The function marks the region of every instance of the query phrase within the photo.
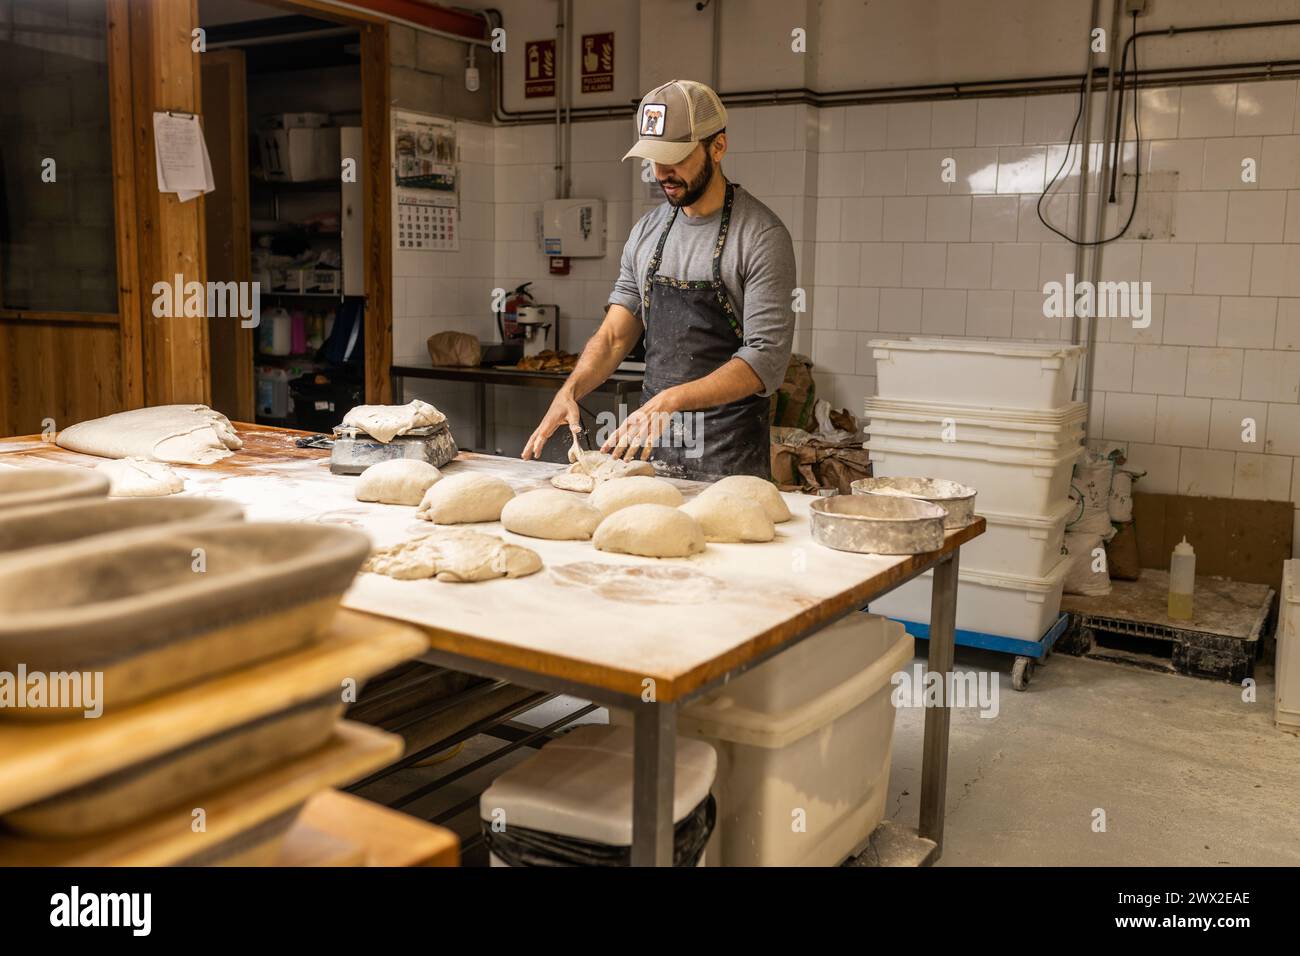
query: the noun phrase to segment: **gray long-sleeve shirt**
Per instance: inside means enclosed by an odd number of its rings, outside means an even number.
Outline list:
[[[737,184],[728,233],[721,260],[721,277],[735,314],[743,320],[743,336],[734,355],[749,365],[763,384],[761,395],[771,395],[784,379],[792,347],[794,326],[793,296],[796,280],[795,260],[790,233],[773,211]],[[712,257],[721,216],[720,210],[709,216],[694,218],[680,212],[668,236],[659,270],[660,275],[685,280],[712,280]],[[609,297],[609,303],[621,305],[646,322],[642,292],[645,274],[662,230],[673,210],[667,201],[642,217],[632,228],[621,257],[620,274]]]

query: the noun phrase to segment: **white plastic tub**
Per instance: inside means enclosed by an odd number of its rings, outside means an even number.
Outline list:
[[[989,573],[1018,575],[1028,577],[1046,577],[1061,560],[1066,524],[1079,509],[1073,502],[1067,501],[1046,516],[1026,515],[980,511],[986,520],[986,532],[961,547],[961,568]]]
[[[1087,410],[1086,403],[1072,403],[1040,417],[1032,417],[1020,410],[1006,410],[936,403],[900,402],[868,397],[865,401],[866,430],[870,435],[893,436],[962,443],[970,442],[1003,446],[1019,449],[1042,449],[1057,450],[1079,444],[1082,439]]]
[[[913,655],[913,641],[900,624],[856,611],[842,621],[786,651],[683,710],[679,718],[680,733],[709,740],[718,754],[718,822],[708,856],[726,866],[830,866],[839,864],[866,839],[882,819],[888,787],[895,710],[891,701],[891,676],[908,665]]]
[[[886,399],[954,402],[960,404],[1035,409],[1055,409],[1070,402],[1084,346],[1071,344],[916,337],[904,340],[874,340],[870,342],[876,362],[877,394]]]
[[[1026,515],[1052,515],[1068,497],[1073,464],[1085,450],[1083,445],[1064,450],[1057,457],[1040,459],[1022,452],[985,445],[933,442],[926,450],[898,445],[892,438],[873,438],[864,444],[870,452],[874,475],[881,477],[923,476],[953,480],[976,489],[979,495],[980,510]]]
[[[1034,577],[987,573],[966,568],[960,567],[956,621],[957,629],[1035,641],[1042,637],[1058,617],[1065,578],[1069,562],[1062,559],[1045,577]],[[902,620],[929,624],[933,572],[928,572],[871,603],[870,612]]]
[[[1300,734],[1300,559],[1284,562],[1280,596],[1280,608],[1277,635],[1275,704],[1275,722],[1278,727],[1291,733]]]
[[[547,744],[538,753],[499,775],[480,797],[480,817],[485,829],[512,826],[614,847],[631,847],[632,837],[633,730],[628,726],[584,725]],[[717,769],[717,756],[708,744],[697,740],[679,740],[676,753],[673,823],[680,823],[708,797]],[[495,854],[490,854],[491,866],[509,866]]]
[[[1048,445],[1044,444],[993,440],[986,441],[976,436],[974,430],[967,428],[957,429],[955,440],[944,440],[932,435],[926,430],[874,420],[865,429],[869,437],[886,440],[898,450],[924,454],[929,453],[935,445],[964,446],[984,454],[1008,451],[1040,461],[1053,461],[1067,449],[1079,446],[1084,436],[1082,429],[1060,435],[1060,442]]]

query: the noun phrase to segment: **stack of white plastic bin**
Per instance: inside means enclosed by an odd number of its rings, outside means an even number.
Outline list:
[[[1037,641],[1057,619],[1068,561],[1062,554],[1065,526],[1075,510],[1069,498],[1072,468],[1081,453],[1086,403],[1070,401],[1084,347],[1052,343],[914,338],[872,341],[877,370],[877,396],[866,400],[867,429],[874,476],[883,477],[927,477],[954,480],[977,490],[976,511],[987,520],[986,532],[961,548],[957,624],[959,629]],[[927,574],[871,603],[871,612],[909,621],[929,623],[932,574]]]

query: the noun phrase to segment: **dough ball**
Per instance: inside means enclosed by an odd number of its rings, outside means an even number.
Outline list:
[[[502,508],[515,494],[511,486],[500,478],[482,474],[455,474],[443,478],[429,487],[419,505],[416,516],[439,524],[456,524],[498,521]]]
[[[602,521],[595,532],[593,543],[598,550],[652,557],[685,557],[702,551],[705,547],[704,534],[699,525],[684,511],[666,504],[636,504],[623,508]]]
[[[441,582],[468,583],[503,577],[512,578],[530,575],[540,570],[543,565],[540,556],[529,548],[507,543],[499,537],[465,529],[443,529],[413,538],[396,545],[375,550],[360,570],[386,575],[401,580],[416,580],[434,577]]]
[[[442,478],[441,472],[427,461],[412,459],[392,459],[370,466],[361,473],[355,491],[356,500],[371,501],[389,504],[415,506],[419,505],[425,493],[431,486]]]
[[[702,492],[701,496],[724,492],[752,500],[761,505],[770,519],[777,524],[791,519],[792,515],[780,493],[772,482],[755,476],[735,475],[720,479]]]
[[[503,527],[508,531],[531,537],[555,540],[589,540],[602,518],[601,513],[582,498],[568,492],[552,489],[536,489],[513,498],[506,503],[501,512],[500,519]]]
[[[775,537],[774,523],[762,506],[753,500],[723,491],[707,495],[702,494],[682,506],[681,510],[695,519],[703,531],[707,541],[732,543],[741,542],[768,542]]]
[[[590,495],[589,503],[607,517],[620,509],[639,504],[656,504],[674,508],[683,504],[683,497],[676,487],[661,478],[645,476],[632,476],[600,483]]]
[[[167,464],[138,457],[128,457],[104,462],[96,466],[96,470],[106,474],[110,481],[109,497],[145,497],[170,495],[184,490],[184,480]]]

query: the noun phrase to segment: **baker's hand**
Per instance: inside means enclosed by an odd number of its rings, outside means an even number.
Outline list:
[[[577,402],[568,391],[562,389],[556,395],[542,421],[526,443],[520,457],[527,460],[539,457],[546,443],[555,431],[563,424],[567,424],[575,441],[582,428],[580,410]]]
[[[605,441],[600,450],[612,454],[615,458],[630,460],[639,457],[644,461],[649,459],[652,450],[668,426],[671,414],[679,410],[676,406],[672,389],[667,389],[653,397],[628,416],[621,426]]]

